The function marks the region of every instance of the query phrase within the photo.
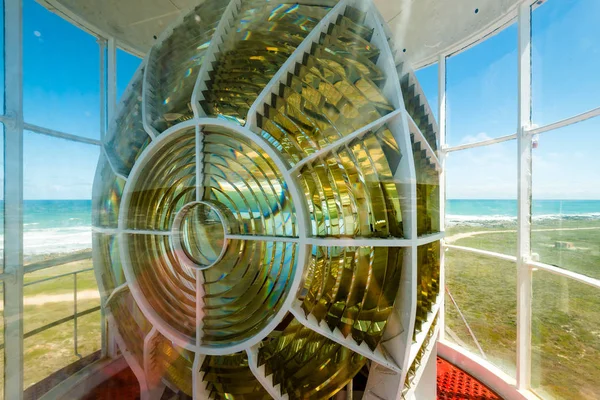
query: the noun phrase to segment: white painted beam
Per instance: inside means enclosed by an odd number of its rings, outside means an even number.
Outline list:
[[[13,279],[4,280],[4,337],[5,345],[4,356],[5,364],[4,369],[5,379],[4,396],[8,399],[22,399],[24,386],[23,371],[24,364],[23,359],[23,248],[23,72],[23,25],[21,0],[4,1],[5,41],[4,57],[5,81],[5,102],[6,114],[11,120],[5,122],[4,145],[5,163],[4,174],[4,272],[12,275]]]
[[[531,380],[531,337],[532,315],[532,277],[531,270],[527,264],[531,253],[531,204],[532,182],[532,150],[531,135],[527,131],[531,123],[531,12],[529,2],[524,2],[519,6],[518,15],[518,90],[518,125],[517,129],[518,141],[518,202],[517,219],[518,223],[517,238],[517,379],[517,388],[522,389],[529,389]]]

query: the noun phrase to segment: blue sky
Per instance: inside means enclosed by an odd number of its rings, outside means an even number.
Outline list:
[[[99,138],[99,51],[95,38],[68,23],[31,0],[24,0],[24,115],[27,122],[93,138]],[[600,2],[596,0],[550,0],[533,13],[533,122],[542,125],[600,106],[600,80],[597,75],[600,70],[600,25],[597,20],[600,10]],[[481,44],[449,58],[447,64],[448,144],[456,145],[514,133],[517,125],[517,29],[514,24]],[[534,198],[600,199],[600,158],[594,154],[600,143],[600,118],[589,121],[557,131],[542,134],[534,156]],[[31,133],[25,133],[24,195],[26,199],[62,199],[89,198],[99,152],[97,147],[62,140]],[[448,198],[516,198],[516,143],[510,142],[484,148],[455,152],[447,160]],[[119,50],[117,72],[119,96],[141,61],[137,58]],[[437,64],[420,70],[417,74],[433,108],[437,108]]]
[[[600,2],[593,0],[550,0],[535,11],[532,18],[532,103],[533,123],[541,126],[600,106],[600,40],[600,25],[597,19],[600,14]],[[515,133],[517,127],[517,28],[515,23],[478,45],[447,59],[447,141],[450,146],[474,142]],[[540,135],[539,144],[533,155],[533,199],[600,199],[600,160],[595,154],[600,142],[600,117],[582,123]],[[517,170],[516,142],[508,142],[487,147],[451,153],[447,160],[447,198],[467,198],[515,199]],[[436,98],[432,104],[437,104],[437,65],[416,72],[428,98]]]
[[[33,0],[23,0],[23,21],[24,117],[26,122],[95,139],[100,139],[100,127],[99,104],[100,99],[99,76],[99,47],[94,37],[67,22],[60,17],[48,11]],[[25,131],[24,140],[24,199],[89,199],[99,153],[99,147],[72,142]],[[117,87],[119,96],[123,93],[141,60],[119,49],[117,56]]]

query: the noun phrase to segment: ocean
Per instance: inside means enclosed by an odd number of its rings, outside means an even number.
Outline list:
[[[478,225],[516,222],[517,216],[517,200],[447,200],[446,209],[446,224],[451,225],[460,223]],[[581,219],[600,219],[600,200],[534,200],[532,204],[532,216],[534,220]]]
[[[25,200],[23,210],[24,252],[25,257],[54,253],[67,253],[79,250],[92,248],[91,218],[92,200]],[[1,226],[4,226],[3,211],[0,215]],[[4,246],[1,240],[0,246]]]
[[[91,200],[24,200],[24,255],[28,257],[54,253],[66,253],[91,248],[92,244],[91,219]],[[446,209],[447,216],[446,221],[447,225],[461,224],[478,225],[502,224],[516,222],[517,208],[516,200],[448,200]],[[556,219],[600,219],[600,200],[535,200],[533,204],[533,214],[534,220]],[[0,227],[3,227],[3,213],[0,211]],[[0,253],[2,250],[3,240],[0,240]]]

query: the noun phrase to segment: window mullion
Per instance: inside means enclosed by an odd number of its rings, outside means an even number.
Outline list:
[[[518,22],[518,48],[519,52],[518,71],[518,125],[517,130],[518,148],[518,206],[517,219],[518,223],[517,240],[517,388],[521,390],[529,390],[531,379],[531,336],[532,314],[532,273],[528,263],[531,251],[531,204],[532,182],[532,148],[531,135],[528,130],[531,123],[531,14],[529,2],[522,2],[519,7]]]

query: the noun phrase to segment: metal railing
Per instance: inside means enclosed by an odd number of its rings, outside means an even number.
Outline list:
[[[40,333],[70,321],[74,321],[73,333],[74,353],[80,360],[83,356],[78,351],[78,319],[84,316],[101,310],[101,305],[94,307],[82,311],[78,311],[78,275],[95,270],[92,268],[78,270],[32,281],[22,284],[26,287],[71,276],[73,276],[73,314],[70,315],[24,333],[23,339],[26,339]],[[71,262],[91,259],[91,251],[52,259],[37,263],[30,264],[24,267],[25,273],[29,273],[57,266],[64,265]],[[13,276],[10,274],[0,274],[0,282]],[[0,342],[0,350],[4,349],[5,344]]]

